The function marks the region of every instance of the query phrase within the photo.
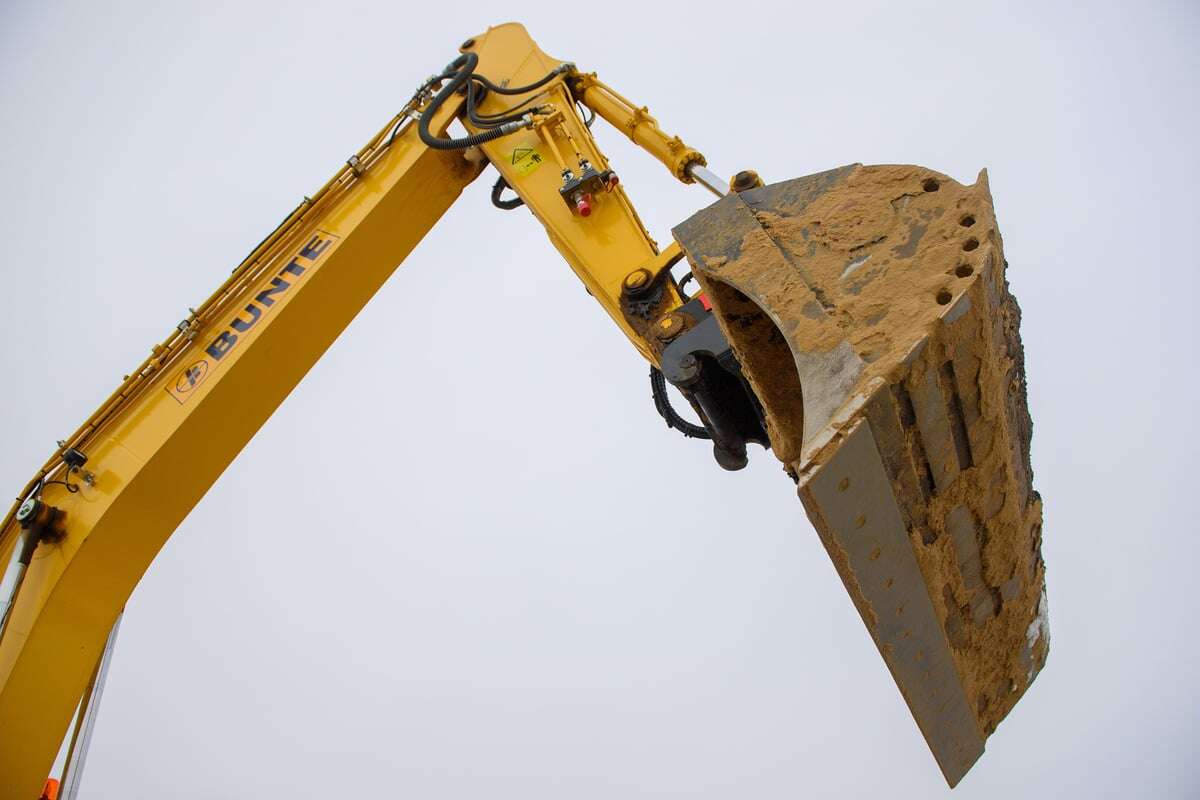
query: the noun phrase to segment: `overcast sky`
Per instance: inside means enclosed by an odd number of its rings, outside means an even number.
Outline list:
[[[1187,797],[1198,793],[1197,478],[1197,129],[1199,5],[1191,2],[1126,4],[594,3],[283,3],[4,3],[0,8],[0,212],[4,221],[0,483],[16,491],[50,452],[299,199],[319,187],[467,37],[508,19],[523,20],[545,51],[594,71],[705,153],[718,173],[753,167],[771,182],[851,163],[921,163],[968,183],[987,166],[1024,326],[1036,487],[1043,494],[1052,651],[1046,668],[955,793],[959,797]],[[653,413],[644,364],[556,255],[533,217],[491,208],[486,174],[443,219],[244,451],[169,541],[128,605],[85,777],[84,798],[654,798],[937,797],[949,791],[777,461],[760,450],[740,474],[717,469],[704,444],[678,438]],[[681,185],[612,130],[596,128],[644,222],[658,236],[710,201],[701,189]]]

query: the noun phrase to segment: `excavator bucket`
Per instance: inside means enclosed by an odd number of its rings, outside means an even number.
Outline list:
[[[797,484],[804,507],[949,784],[954,786],[983,752],[985,741],[1032,683],[1048,656],[1048,634],[1041,541],[1041,497],[1031,488],[1030,433],[1018,305],[1008,290],[1005,263],[985,172],[969,187],[920,166],[851,166],[729,195],[674,229],[762,411],[771,446]]]

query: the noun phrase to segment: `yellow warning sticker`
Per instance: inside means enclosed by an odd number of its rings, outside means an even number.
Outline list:
[[[528,175],[540,167],[544,160],[540,153],[533,146],[519,146],[514,148],[511,154],[511,165],[516,168],[519,175],[524,176]]]

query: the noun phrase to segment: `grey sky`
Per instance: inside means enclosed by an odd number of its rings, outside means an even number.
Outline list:
[[[15,491],[44,458],[303,195],[316,189],[466,37],[509,18],[524,22],[545,50],[599,74],[705,153],[719,173],[752,166],[774,181],[854,162],[924,164],[968,183],[987,166],[1024,324],[1036,487],[1043,493],[1052,647],[1047,667],[955,794],[960,797],[1188,797],[1200,791],[1195,565],[1197,294],[1199,7],[1193,2],[1131,4],[878,4],[426,3],[50,3],[6,1],[0,9],[0,212],[5,222],[1,484]],[[86,798],[336,797],[510,798],[944,796],[945,784],[778,463],[756,449],[749,470],[729,475],[655,417],[642,362],[558,258],[529,214],[491,209],[486,174],[444,218],[180,527],[135,593],[126,614],[84,784]],[[681,186],[611,129],[597,131],[648,227],[658,236],[709,201],[702,189]]]

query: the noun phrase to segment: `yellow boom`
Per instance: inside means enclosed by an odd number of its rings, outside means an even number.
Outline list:
[[[579,113],[569,83],[576,75],[569,66],[541,87],[520,96],[489,95],[479,109],[494,114],[535,98],[538,109],[529,124],[476,150],[440,150],[427,146],[419,137],[417,117],[429,109],[430,92],[420,93],[235,269],[228,280],[174,329],[46,463],[22,491],[0,527],[0,562],[8,564],[32,530],[41,532],[0,638],[0,798],[34,798],[49,770],[114,623],[143,573],[175,528],[282,401],[488,161],[493,164],[539,220],[566,261],[642,354],[653,361],[657,344],[632,327],[619,310],[625,276],[645,268],[653,281],[679,253],[677,246],[660,253],[618,183],[593,200],[589,215],[580,217],[559,195],[563,168],[578,172],[580,155],[601,172],[609,167]],[[478,55],[478,72],[510,87],[530,84],[564,65],[540,50],[520,25],[508,23],[464,43],[463,52]],[[608,100],[598,111],[659,155],[678,145],[632,107]],[[432,114],[428,127],[440,137],[462,112],[466,97],[455,95]],[[17,515],[31,501],[58,513],[51,525],[22,528]],[[671,284],[660,301],[665,309],[681,303]],[[63,455],[85,453],[87,463],[71,469]],[[591,77],[584,101],[602,86]]]

